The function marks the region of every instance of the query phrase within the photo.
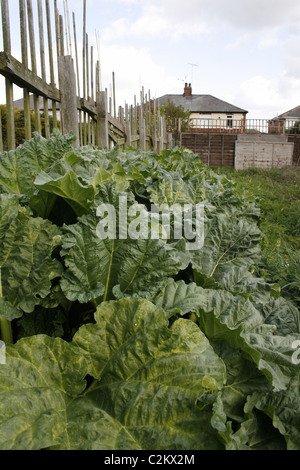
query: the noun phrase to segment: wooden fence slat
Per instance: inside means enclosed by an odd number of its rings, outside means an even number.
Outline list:
[[[96,103],[97,101],[97,128],[96,141],[96,145],[102,148],[109,148],[108,129],[108,125],[107,102],[107,91],[101,91],[97,93]]]
[[[28,57],[27,32],[26,9],[25,0],[19,0],[20,20],[20,31],[21,41],[22,61],[23,65],[28,69]],[[25,139],[29,140],[31,137],[31,117],[30,102],[30,98],[28,89],[23,88],[24,112]]]
[[[2,125],[2,113],[0,108],[0,152],[3,152],[4,148],[3,144],[3,140]]]
[[[42,4],[41,0],[37,0],[38,4],[38,9],[39,31],[40,53],[42,80],[46,83],[46,76],[45,53],[44,36],[43,15],[43,11]],[[44,112],[45,132],[45,136],[48,140],[50,137],[50,127],[49,120],[48,99],[45,97],[43,97]]]
[[[51,19],[49,0],[45,0],[46,2],[46,8],[47,30],[48,42],[49,60],[50,76],[51,84],[54,88],[55,86],[55,81],[54,64],[53,53],[52,40]],[[56,101],[52,99],[52,105],[53,127],[57,128],[58,123],[57,122],[57,114]]]
[[[7,140],[8,150],[13,150],[15,147],[15,133],[14,116],[13,93],[13,82],[7,77],[5,81],[6,95],[6,103],[7,125]],[[11,43],[10,28],[9,13],[8,0],[2,0],[1,2],[2,24],[4,53],[11,54]]]
[[[114,114],[113,115],[115,119],[116,117],[116,87],[115,76],[115,72],[112,72],[112,77],[113,93],[113,110]]]
[[[33,16],[32,0],[27,0],[27,13],[28,17],[29,35],[30,44],[31,58],[31,69],[34,75],[37,75],[36,48],[35,45],[34,23]],[[34,104],[35,130],[41,134],[40,106],[39,95],[34,94]]]
[[[86,65],[86,41],[87,37],[86,30],[86,11],[87,9],[86,0],[83,0],[83,44],[82,57],[83,65],[82,63],[83,70],[82,68],[83,78],[83,100],[88,100],[87,89]],[[83,138],[82,143],[83,145],[87,145],[87,113],[83,111]]]
[[[77,104],[76,87],[76,78],[74,70],[74,63],[71,56],[60,56],[58,59],[59,79],[61,98],[61,113],[62,131],[64,135],[70,132],[74,133],[76,137],[76,142],[74,143],[74,147],[79,147],[80,143],[79,136]]]
[[[63,16],[61,15],[59,15],[59,30],[60,48],[60,56],[64,56],[65,54],[65,49],[64,32],[64,23]]]
[[[86,89],[86,0],[83,0],[83,52],[82,50],[83,68],[82,70],[83,74],[83,98],[85,99],[87,98]]]

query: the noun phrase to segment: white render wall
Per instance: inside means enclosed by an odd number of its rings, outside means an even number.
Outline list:
[[[229,116],[232,116],[232,129],[241,129],[243,128],[245,116],[241,113],[213,113],[207,114],[195,113],[191,113],[190,119],[191,121],[191,127],[200,128],[215,128],[217,129],[228,128],[227,123]]]

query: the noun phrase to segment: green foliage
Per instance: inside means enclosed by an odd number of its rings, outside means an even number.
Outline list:
[[[223,169],[227,176],[235,180],[236,187],[250,197],[255,197],[262,213],[259,224],[263,236],[261,243],[263,258],[258,266],[258,273],[270,282],[279,284],[283,296],[300,306],[300,298],[299,294],[300,284],[300,173],[299,167],[289,167],[291,168],[262,170],[253,168],[243,171],[236,171],[229,169]]]
[[[191,112],[188,110],[184,110],[183,106],[176,106],[173,102],[168,100],[168,103],[162,106],[160,109],[161,114],[166,118],[167,127],[167,131],[173,133],[176,139],[178,139],[179,133],[178,126],[179,128],[179,118],[181,123],[180,128],[181,126],[181,132],[184,132],[188,127],[189,119]]]
[[[218,175],[200,162],[197,156],[185,149],[167,150],[158,155],[128,148],[124,151],[118,148],[108,151],[90,146],[74,150],[72,144],[73,136],[63,136],[56,130],[49,141],[38,135],[15,151],[0,154],[0,325],[10,326],[14,344],[6,345],[6,364],[0,365],[0,450],[233,450],[273,450],[300,449],[299,355],[296,346],[300,340],[300,314],[296,305],[280,293],[280,277],[275,281],[265,260],[265,239],[257,201],[224,175]],[[129,205],[138,204],[140,214],[149,214],[153,205],[204,204],[204,245],[190,251],[184,236],[177,240],[171,236],[153,237],[161,225],[155,223],[153,231],[137,239],[120,237],[137,219],[130,213],[125,221],[119,203],[125,196]],[[117,228],[114,237],[99,237],[99,207],[105,204],[114,210]],[[176,223],[170,218],[173,230]]]
[[[295,122],[293,126],[288,129],[288,134],[299,134],[300,126],[300,121],[296,121],[298,122]]]
[[[22,145],[25,141],[25,118],[24,111],[18,108],[14,108],[15,137],[16,142],[16,146]],[[3,148],[7,150],[7,111],[6,105],[0,105],[0,110],[2,130]],[[31,110],[30,115],[31,124],[30,122],[31,130],[35,130],[35,113]],[[45,116],[42,112],[40,116],[42,133],[45,137]],[[50,132],[54,130],[53,118],[50,114],[49,119],[49,124]]]

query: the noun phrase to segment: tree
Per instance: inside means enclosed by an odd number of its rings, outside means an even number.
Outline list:
[[[300,121],[296,121],[292,127],[288,129],[289,130],[285,133],[292,134],[299,134],[300,132]]]
[[[180,131],[183,132],[187,129],[191,112],[188,109],[187,111],[181,106],[176,106],[173,101],[168,100],[167,104],[163,105],[160,109],[161,115],[166,118],[167,128],[167,132],[171,132],[175,136],[175,140],[178,140],[179,134],[179,121],[180,119]]]

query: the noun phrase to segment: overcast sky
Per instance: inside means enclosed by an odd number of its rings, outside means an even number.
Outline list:
[[[87,28],[90,44],[95,46],[95,55],[97,59],[96,31],[100,39],[100,56],[102,75],[102,86],[110,91],[113,71],[116,77],[116,96],[118,105],[132,104],[134,95],[138,95],[143,85],[146,92],[150,89],[152,98],[168,94],[179,94],[183,92],[184,81],[192,83],[193,94],[210,94],[249,111],[248,118],[271,118],[290,109],[300,105],[300,0],[113,0],[87,0]],[[70,19],[73,11],[76,15],[78,47],[82,49],[82,24],[83,0],[68,0]],[[18,0],[9,0],[11,18],[15,29],[13,36],[13,51],[16,56],[19,50]],[[59,11],[63,13],[63,0],[57,0]],[[3,103],[3,81],[1,81],[0,99]],[[2,38],[0,38],[0,49],[2,49]]]

